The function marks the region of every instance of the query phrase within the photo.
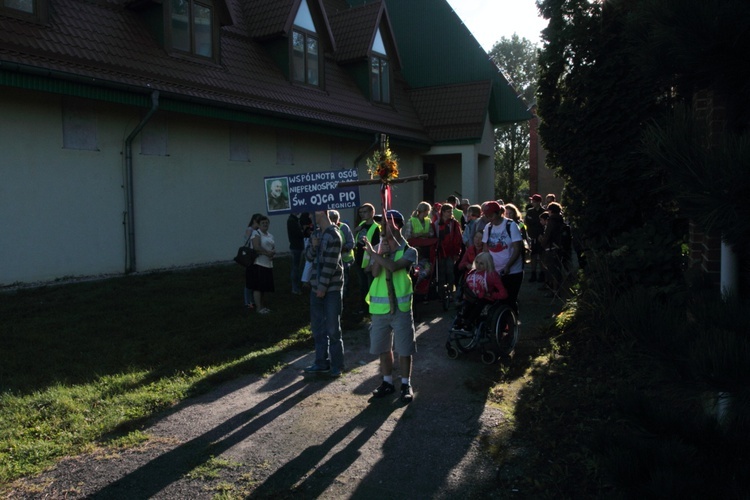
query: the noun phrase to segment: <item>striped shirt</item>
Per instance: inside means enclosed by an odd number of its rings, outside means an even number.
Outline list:
[[[338,231],[335,226],[331,225],[325,230],[321,237],[320,233],[316,234],[320,239],[319,245],[315,248],[310,244],[305,251],[305,258],[312,263],[312,274],[310,282],[313,291],[318,291],[329,292],[342,290],[343,282],[343,265],[341,257],[342,240]]]

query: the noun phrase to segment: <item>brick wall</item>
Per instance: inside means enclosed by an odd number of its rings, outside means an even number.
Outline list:
[[[532,108],[533,117],[529,122],[530,137],[529,156],[530,169],[529,174],[529,185],[530,195],[539,192],[539,157],[540,141],[538,132],[539,120],[538,116],[536,114],[536,104]]]
[[[689,229],[689,267],[692,269],[698,268],[709,277],[710,282],[718,286],[720,282],[721,250],[721,242],[720,235],[713,233],[708,233],[699,228],[695,223],[691,222]]]
[[[691,221],[689,236],[689,263],[691,268],[698,268],[706,274],[710,281],[718,287],[720,283],[721,255],[721,240],[720,235],[713,232],[707,232]],[[695,93],[693,97],[693,107],[698,119],[705,119],[709,125],[710,137],[711,141],[717,140],[725,132],[727,123],[727,111],[726,100],[722,95],[710,90],[702,90]]]

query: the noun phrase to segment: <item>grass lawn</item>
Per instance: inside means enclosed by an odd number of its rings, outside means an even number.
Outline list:
[[[147,438],[138,430],[146,419],[176,403],[243,374],[271,373],[281,366],[282,353],[290,349],[313,346],[309,329],[308,295],[297,296],[290,293],[288,257],[275,260],[276,291],[268,296],[267,305],[274,311],[267,316],[248,312],[243,308],[244,270],[232,264],[0,292],[0,451],[0,486],[42,471],[63,456],[79,454],[101,444],[127,446]],[[510,485],[535,498],[603,498],[613,493],[595,450],[595,437],[613,423],[616,387],[640,385],[636,363],[622,358],[617,349],[595,347],[585,328],[576,328],[562,338],[551,330],[545,341],[524,347],[490,393],[489,403],[500,406],[507,419],[481,441],[498,461],[498,480],[505,489]],[[344,328],[355,326],[353,318],[343,317]]]
[[[284,350],[312,344],[309,329],[309,306],[306,294],[299,296],[290,294],[288,257],[275,260],[276,292],[268,294],[267,304],[273,314],[248,313],[243,307],[244,270],[235,264],[173,271],[11,291],[0,294],[0,484],[40,471],[62,456],[79,453],[104,440],[135,438],[127,435],[146,418],[212,386],[245,373],[268,373],[276,368]]]

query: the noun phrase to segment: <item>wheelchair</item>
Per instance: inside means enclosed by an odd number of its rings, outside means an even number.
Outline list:
[[[452,323],[446,346],[448,356],[452,359],[458,358],[460,354],[475,351],[480,351],[482,362],[489,365],[494,363],[501,358],[507,359],[512,358],[520,332],[520,322],[514,309],[508,304],[501,301],[484,306],[477,320],[474,328],[470,331],[456,328],[456,320]]]

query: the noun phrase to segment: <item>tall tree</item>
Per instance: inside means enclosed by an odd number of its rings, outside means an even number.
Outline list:
[[[498,127],[495,131],[495,195],[503,200],[516,202],[520,201],[519,192],[528,181],[529,163],[529,122],[521,122]],[[505,73],[506,77],[528,106],[533,103],[537,85],[537,48],[531,41],[514,34],[511,38],[502,37],[500,41],[496,42],[489,54],[492,59]]]
[[[643,71],[637,47],[644,27],[629,20],[640,0],[632,2],[585,0],[543,0],[538,3],[543,16],[549,20],[548,28],[543,32],[544,46],[540,53],[540,74],[538,98],[542,142],[548,152],[546,161],[565,181],[569,196],[565,203],[581,231],[591,238],[594,245],[610,246],[612,237],[639,227],[646,221],[653,220],[661,210],[668,210],[669,201],[663,192],[663,182],[645,174],[654,168],[652,162],[641,150],[643,126],[660,116],[671,104],[670,82],[656,80]],[[613,213],[623,214],[614,218]]]

